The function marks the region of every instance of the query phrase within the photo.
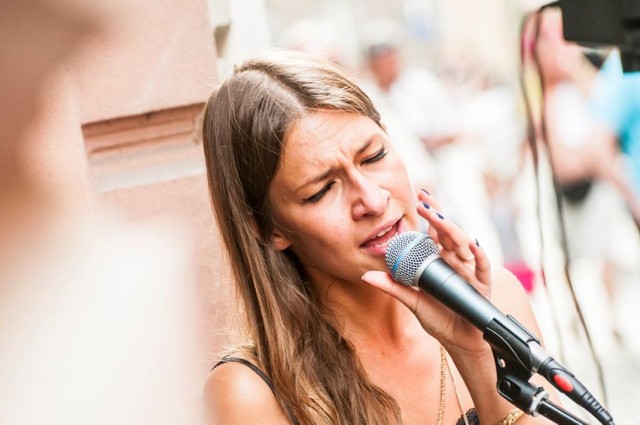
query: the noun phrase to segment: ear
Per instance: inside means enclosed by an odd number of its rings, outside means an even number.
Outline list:
[[[286,250],[292,244],[289,240],[280,229],[276,227],[273,232],[271,236],[270,241],[274,248],[280,251]],[[250,213],[249,220],[254,237],[260,241],[264,240],[261,232],[257,222],[254,215]]]
[[[257,222],[252,212],[248,212],[249,216],[248,220],[254,237],[259,241],[263,240],[262,234],[260,230]]]
[[[271,238],[271,242],[274,248],[280,251],[284,251],[291,246],[291,242],[283,232],[277,227],[273,231]]]

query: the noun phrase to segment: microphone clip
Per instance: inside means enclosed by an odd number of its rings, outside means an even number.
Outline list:
[[[542,387],[533,385],[529,381],[533,374],[537,372],[540,365],[540,357],[535,348],[540,346],[538,339],[516,320],[511,316],[507,316],[507,323],[501,323],[501,320],[495,319],[490,322],[485,331],[483,337],[491,345],[497,372],[497,390],[501,396],[526,413],[533,416],[542,415],[559,425],[588,425],[572,414],[551,402],[548,398],[548,394]]]

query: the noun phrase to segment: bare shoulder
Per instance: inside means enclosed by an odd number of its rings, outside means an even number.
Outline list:
[[[526,327],[540,338],[540,333],[539,328],[529,301],[529,298],[519,280],[509,271],[502,267],[493,267],[492,272],[493,276],[492,301],[503,313],[512,315]]]
[[[255,372],[245,365],[235,362],[222,363],[210,373],[205,384],[203,399],[206,423],[218,425],[246,423],[257,424],[285,424],[289,423],[270,388]]]
[[[515,275],[506,269],[501,267],[496,267],[491,270],[494,276],[493,282],[492,301],[503,313],[512,315],[530,331],[538,337],[544,348],[544,341],[538,324],[533,311],[529,302],[529,298],[522,285]],[[532,382],[544,387],[550,395],[551,399],[556,402],[560,402],[558,394],[554,388],[539,375],[534,375]]]

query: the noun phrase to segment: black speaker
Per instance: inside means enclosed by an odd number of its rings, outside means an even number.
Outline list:
[[[565,39],[589,47],[601,47],[605,45],[617,46],[620,48],[623,67],[625,71],[640,71],[640,0],[561,0],[557,3],[561,6]]]

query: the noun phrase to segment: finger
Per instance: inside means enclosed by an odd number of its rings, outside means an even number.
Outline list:
[[[432,214],[430,214],[433,210],[430,204],[423,202],[418,202],[418,213],[430,223],[429,227],[427,232],[437,245],[441,245],[439,235],[437,231],[431,224]]]
[[[437,210],[441,210],[441,208],[439,204],[435,198],[425,189],[421,189],[418,193],[418,197],[421,202],[424,202],[428,204],[432,207]]]
[[[445,261],[450,266],[466,281],[470,283],[474,283],[477,281],[476,274],[475,262],[473,260],[469,261],[465,260],[461,260],[457,254],[453,251],[443,251],[441,252],[441,256]]]
[[[388,273],[380,271],[368,271],[360,278],[366,283],[377,288],[391,296],[397,299],[410,309],[412,312],[417,313],[420,301],[420,292],[419,288],[404,285],[394,281]]]
[[[473,254],[468,247],[468,243],[469,239],[464,231],[451,221],[446,219],[441,213],[425,203],[421,203],[418,207],[419,214],[429,221],[430,225],[430,236],[437,235],[437,241],[445,250],[455,252],[459,259],[463,261],[472,261],[474,258]]]
[[[432,239],[436,245],[440,245],[441,247],[437,231],[431,226],[429,226],[429,228],[427,232],[428,234]]]
[[[422,207],[427,210],[431,210],[438,211],[441,209],[438,202],[436,200],[426,189],[423,188],[418,191],[419,206]],[[427,231],[429,236],[433,239],[436,245],[440,245],[440,242],[438,232],[430,225]],[[425,218],[427,218],[424,214],[420,212],[420,207],[418,210],[421,215]]]
[[[473,263],[475,259],[473,253],[467,246],[468,242],[468,238],[464,231],[452,222],[445,219],[442,214],[435,198],[425,189],[421,189],[418,194],[420,202],[418,210],[423,217],[428,220],[430,224],[428,233],[436,243],[441,245],[445,250],[454,251],[459,260],[468,263]]]
[[[476,279],[486,285],[490,284],[491,278],[491,267],[490,262],[484,251],[481,247],[477,239],[475,241],[469,243],[469,249],[472,251],[475,258],[475,271]]]

